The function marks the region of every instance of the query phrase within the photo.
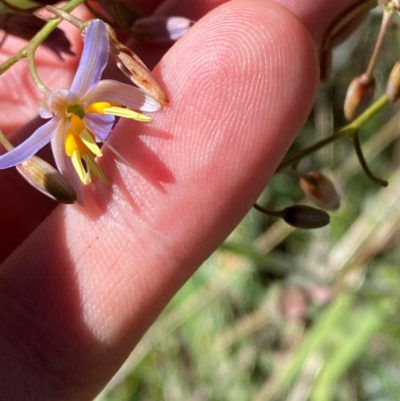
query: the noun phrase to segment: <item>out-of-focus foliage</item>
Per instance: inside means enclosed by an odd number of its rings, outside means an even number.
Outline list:
[[[97,401],[169,400],[216,401],[270,400],[295,401],[390,401],[399,400],[400,376],[400,162],[399,158],[400,110],[397,104],[386,108],[359,132],[366,160],[375,173],[389,181],[389,187],[382,189],[371,183],[361,170],[350,142],[340,141],[300,163],[299,169],[303,171],[319,170],[331,178],[340,189],[342,200],[339,210],[331,213],[330,226],[311,232],[292,228],[252,210],[221,247],[199,270],[174,298]],[[322,85],[313,113],[292,149],[299,149],[327,136],[345,124],[343,113],[343,99],[349,82],[363,71],[368,61],[380,21],[379,13],[374,13],[349,40],[335,52],[334,67],[329,82]],[[273,178],[259,201],[272,209],[279,209],[295,203],[305,202],[296,177],[281,172]],[[400,58],[400,34],[397,27],[389,33],[376,74],[376,96],[383,93],[389,73],[396,59]]]

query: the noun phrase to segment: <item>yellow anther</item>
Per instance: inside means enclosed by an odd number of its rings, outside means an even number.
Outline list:
[[[107,108],[112,106],[112,104],[108,102],[98,102],[94,103],[85,108],[85,112],[87,113],[91,113],[104,114],[104,108]]]
[[[78,151],[80,155],[90,152],[90,150],[82,140],[79,136],[75,135],[73,131],[72,130],[68,130],[65,136],[65,148],[66,154],[71,158],[74,151]]]
[[[76,137],[71,130],[68,130],[65,136],[65,151],[67,155],[67,156],[72,157],[73,152],[77,150],[78,147],[76,141]]]

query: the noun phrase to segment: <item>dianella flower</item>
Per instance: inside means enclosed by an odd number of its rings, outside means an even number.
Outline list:
[[[113,127],[116,117],[128,118],[144,122],[151,121],[151,118],[136,111],[154,112],[160,108],[160,104],[140,89],[117,81],[100,79],[109,57],[109,38],[105,23],[100,20],[93,20],[89,25],[86,32],[84,47],[78,68],[70,89],[60,89],[52,91],[43,101],[39,110],[40,117],[51,119],[38,129],[25,141],[13,149],[0,156],[0,169],[11,167],[19,164],[33,155],[45,145],[50,142],[58,169],[71,184],[77,193],[78,201],[83,204],[83,184],[88,184],[93,176],[97,176],[103,183],[107,184],[107,180],[96,159],[102,156],[102,152],[97,143],[106,141]]]

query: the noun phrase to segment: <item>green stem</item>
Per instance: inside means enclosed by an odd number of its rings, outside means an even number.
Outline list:
[[[291,165],[298,163],[301,159],[330,144],[344,137],[348,136],[353,137],[356,132],[369,120],[379,112],[389,101],[385,93],[370,106],[357,118],[349,124],[339,130],[329,137],[322,140],[306,148],[296,152],[284,158],[280,165],[278,166],[277,171],[280,171]]]
[[[335,141],[342,137],[338,135],[340,131],[331,136],[320,141],[310,146],[284,158],[278,167],[277,172],[282,170],[289,166],[296,163],[297,164],[300,160],[309,155]]]
[[[370,106],[358,117],[345,127],[341,130],[350,129],[356,131],[358,131],[363,125],[380,111],[389,101],[386,94],[384,94],[379,98]]]

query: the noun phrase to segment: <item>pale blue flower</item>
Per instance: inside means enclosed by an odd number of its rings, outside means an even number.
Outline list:
[[[84,47],[78,68],[70,89],[60,89],[51,92],[42,103],[39,112],[42,118],[51,118],[48,122],[39,128],[26,140],[20,145],[0,156],[0,169],[11,167],[20,163],[32,156],[50,141],[58,169],[72,185],[77,193],[78,199],[83,204],[83,184],[87,184],[94,174],[103,182],[107,183],[105,176],[96,161],[96,157],[102,156],[102,152],[96,142],[104,142],[111,132],[116,116],[134,119],[140,121],[151,121],[151,118],[132,110],[151,112],[158,111],[160,104],[140,89],[117,81],[100,79],[108,60],[109,52],[109,39],[105,23],[100,20],[92,20],[86,31]]]

